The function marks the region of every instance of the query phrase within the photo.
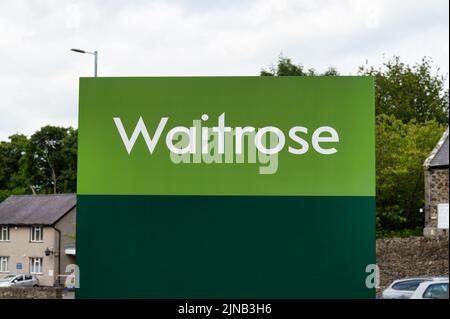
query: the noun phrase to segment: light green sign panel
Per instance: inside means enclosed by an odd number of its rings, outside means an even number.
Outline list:
[[[375,206],[374,82],[369,77],[157,77],[153,78],[81,78],[80,85],[78,188],[78,259],[82,274],[78,297],[216,298],[295,298],[374,297],[374,291],[365,286],[366,266],[375,262]],[[145,271],[145,278],[137,282],[123,278],[123,274]],[[120,270],[110,266],[112,260],[121,262]],[[322,284],[331,287],[325,291],[318,289]],[[116,275],[122,280],[109,281]]]

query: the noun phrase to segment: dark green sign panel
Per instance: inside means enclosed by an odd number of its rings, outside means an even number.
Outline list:
[[[366,77],[158,77],[154,78],[81,78],[80,84],[77,237],[77,261],[80,267],[80,286],[76,297],[89,298],[373,298],[376,292],[366,287],[366,266],[375,263],[375,198],[374,79]]]

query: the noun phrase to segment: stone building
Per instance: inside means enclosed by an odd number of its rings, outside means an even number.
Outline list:
[[[70,264],[75,264],[75,234],[76,194],[60,194],[58,195],[33,195],[11,196],[0,204],[0,277],[11,274],[35,274],[39,280],[40,286],[54,286],[65,282],[66,266]]]
[[[424,163],[425,177],[425,221],[424,236],[429,237],[444,235],[448,235],[448,229],[443,229],[437,225],[442,223],[444,220],[442,212],[446,206],[448,211],[449,195],[449,130],[447,128],[442,137]],[[447,220],[448,224],[448,213],[447,213]],[[439,210],[441,210],[441,214],[439,214]]]

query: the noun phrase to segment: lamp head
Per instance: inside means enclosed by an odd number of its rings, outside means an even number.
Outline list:
[[[71,51],[79,53],[84,53],[82,54],[86,53],[86,51],[79,49],[72,48]]]

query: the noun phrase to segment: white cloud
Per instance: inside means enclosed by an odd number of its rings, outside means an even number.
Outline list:
[[[4,140],[10,135],[17,132],[29,134],[47,124],[77,127],[78,77],[93,75],[93,57],[68,52],[73,47],[99,51],[99,76],[139,75],[257,75],[262,68],[275,61],[280,52],[307,66],[322,70],[331,65],[336,67],[343,73],[355,73],[367,58],[370,64],[381,64],[383,55],[400,55],[406,62],[415,63],[425,55],[432,57],[443,73],[448,73],[449,37],[448,0],[436,0],[432,2],[413,0],[407,2],[400,0],[332,0],[310,1],[287,0],[211,1],[204,0],[152,1],[70,1],[50,0],[32,1],[18,0],[12,1],[0,0],[0,140]]]

